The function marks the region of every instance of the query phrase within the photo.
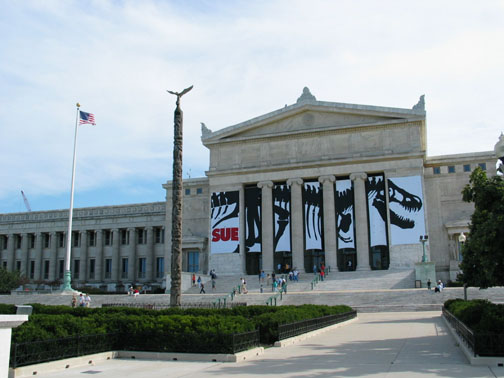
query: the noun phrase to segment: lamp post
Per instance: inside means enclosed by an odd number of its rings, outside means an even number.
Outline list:
[[[459,260],[460,262],[460,258],[464,244],[466,241],[466,237],[463,232],[462,232],[459,236],[458,240],[460,244],[459,251]],[[464,300],[467,300],[467,284],[464,283]]]
[[[425,244],[428,240],[428,235],[420,235],[419,240],[422,244],[423,250],[422,262],[425,263],[427,261],[426,257]]]

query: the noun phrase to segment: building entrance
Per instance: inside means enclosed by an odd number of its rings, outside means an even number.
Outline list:
[[[262,253],[256,252],[247,252],[246,255],[246,271],[247,275],[255,275],[259,274],[262,269]]]
[[[341,250],[338,250],[337,258],[338,268],[339,271],[355,271],[357,263],[356,256],[356,251],[353,249],[345,249]]]
[[[313,273],[318,272],[322,263],[325,263],[325,254],[323,251],[315,250],[309,250],[305,252],[305,268],[306,272]]]
[[[277,273],[287,273],[292,270],[293,270],[292,261],[292,253],[290,252],[275,252],[274,255],[274,271]],[[280,264],[280,268],[279,270],[279,266]]]

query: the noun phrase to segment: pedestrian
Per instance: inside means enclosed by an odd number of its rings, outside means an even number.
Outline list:
[[[289,271],[288,278],[289,276],[289,281],[293,281],[293,272],[291,271]]]
[[[133,291],[134,291],[132,286],[130,286],[128,290],[128,295],[131,296],[133,295]]]
[[[243,294],[247,294],[248,292],[246,285],[246,282],[244,278],[243,281],[243,288],[242,290]]]
[[[216,281],[213,277],[211,281],[212,287],[212,291],[214,291],[215,293],[216,289]]]
[[[260,286],[260,293],[263,293],[264,291],[262,283]]]
[[[266,285],[269,286],[270,286],[271,281],[269,272],[266,276]]]
[[[192,286],[193,288],[196,284],[196,277],[194,273],[192,275]]]
[[[197,283],[198,283],[198,287],[201,288],[202,284],[202,281],[200,276],[198,276]]]
[[[431,290],[431,282],[430,277],[427,281],[427,286],[428,290]]]
[[[139,292],[138,288],[135,288],[133,294],[133,295],[135,298],[139,296]]]
[[[84,302],[85,300],[85,307],[90,307],[91,303],[91,299],[88,293],[87,295],[86,293],[85,297]]]
[[[278,264],[277,265],[277,269],[278,273],[281,273],[282,264],[280,263]]]
[[[79,307],[84,307],[85,305],[85,298],[82,293],[81,293],[79,297]]]
[[[324,281],[324,278],[325,274],[324,270],[321,270],[319,274],[320,274],[320,280],[323,281]]]
[[[204,289],[204,285],[201,281],[200,286],[200,295],[201,293],[206,294],[205,290]]]
[[[314,264],[313,269],[314,276],[315,275],[317,275],[317,269],[318,271],[316,264]]]
[[[75,294],[74,293],[71,301],[71,304],[72,308],[78,307],[77,306],[77,298]]]

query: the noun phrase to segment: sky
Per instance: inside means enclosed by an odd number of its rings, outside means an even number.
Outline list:
[[[81,110],[95,114],[97,126],[81,125],[78,130],[74,204],[75,208],[164,201],[165,192],[161,185],[172,177],[173,119],[176,98],[165,90],[179,91],[191,85],[195,88],[181,99],[184,118],[183,177],[203,177],[209,164],[209,152],[201,143],[201,121],[213,132],[295,103],[306,85],[317,100],[410,109],[424,93],[426,102],[428,156],[492,150],[504,128],[500,112],[504,102],[504,1],[431,1],[345,0],[335,1],[266,0],[252,1],[196,0],[192,1],[118,0],[0,0],[0,213],[24,212],[23,190],[33,211],[69,208],[77,101],[81,104]]]

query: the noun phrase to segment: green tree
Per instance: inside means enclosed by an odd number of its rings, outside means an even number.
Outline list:
[[[462,191],[463,201],[474,203],[475,209],[471,219],[470,232],[462,251],[463,260],[460,266],[463,272],[460,278],[465,285],[485,288],[504,285],[504,181],[502,177],[494,176],[489,178],[482,169],[476,168],[471,175],[469,184]]]
[[[0,293],[10,293],[10,291],[18,287],[27,281],[26,279],[21,275],[19,271],[10,272],[0,266]]]

